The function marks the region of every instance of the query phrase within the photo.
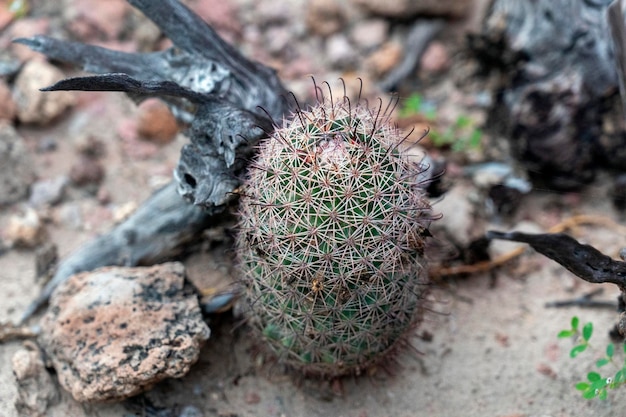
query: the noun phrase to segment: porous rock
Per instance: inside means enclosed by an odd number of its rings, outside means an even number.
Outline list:
[[[400,18],[407,18],[419,15],[434,16],[438,16],[461,17],[467,14],[472,8],[473,1],[444,0],[351,0],[351,2],[374,14],[387,17]]]
[[[184,288],[184,267],[181,263],[173,262],[144,268],[108,267],[74,275],[53,293],[48,311],[41,321],[40,343],[57,371],[60,383],[79,402],[93,402],[121,400],[144,391],[167,377],[183,377],[197,360],[200,348],[210,335],[210,330],[202,318],[196,296]]]
[[[0,205],[10,204],[15,202],[26,196],[30,185],[35,180],[35,174],[31,160],[26,148],[21,138],[12,126],[8,124],[0,123]]]
[[[49,86],[60,80],[64,77],[63,73],[55,67],[45,61],[31,60],[24,65],[17,78],[15,84],[13,97],[17,106],[17,114],[18,118],[21,122],[45,125],[58,117],[69,107],[74,104],[75,100],[73,93],[68,91],[62,91],[52,94],[39,91],[40,88]]]
[[[19,416],[38,417],[43,417],[47,415],[46,411],[50,405],[54,405],[59,400],[59,394],[50,373],[46,369],[39,346],[30,341],[24,342],[24,347],[16,352],[12,358],[12,366],[13,372],[17,385],[17,396],[15,402],[15,408]]]

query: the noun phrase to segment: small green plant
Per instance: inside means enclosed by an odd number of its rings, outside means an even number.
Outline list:
[[[471,118],[465,115],[459,115],[454,123],[441,132],[436,129],[431,130],[429,135],[433,144],[437,147],[442,147],[449,146],[453,151],[462,152],[470,150],[480,150],[482,139],[482,132]],[[400,112],[400,117],[408,117],[415,114],[421,114],[428,122],[435,122],[437,118],[437,108],[431,103],[425,101],[421,95],[414,93],[407,98]]]
[[[625,359],[620,364],[615,358],[615,344],[609,343],[606,348],[604,357],[596,361],[595,365],[599,369],[611,363],[617,370],[613,377],[604,377],[598,372],[593,371],[588,373],[586,381],[582,381],[576,384],[575,388],[580,391],[583,397],[587,399],[597,398],[606,399],[608,394],[608,389],[615,389],[626,384],[626,344],[622,344],[625,355]],[[559,332],[557,338],[573,338],[578,342],[570,351],[570,357],[574,358],[591,347],[590,340],[593,333],[593,324],[589,323],[585,324],[580,331],[579,326],[579,318],[575,316],[571,319],[570,328]]]

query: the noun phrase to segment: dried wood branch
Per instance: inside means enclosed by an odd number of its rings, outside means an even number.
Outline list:
[[[281,120],[288,109],[287,94],[274,70],[245,58],[234,48],[222,40],[212,28],[177,0],[150,1],[146,0],[128,0],[158,25],[174,43],[174,47],[162,52],[144,54],[113,51],[104,48],[39,36],[14,40],[55,59],[75,64],[88,71],[103,74],[64,80],[43,90],[122,91],[138,102],[149,97],[158,97],[165,101],[179,120],[188,124],[190,143],[182,147],[180,160],[175,172],[175,182],[154,194],[126,221],[62,260],[55,275],[37,299],[25,312],[24,320],[45,303],[54,289],[72,274],[107,265],[129,265],[148,264],[170,257],[205,228],[217,221],[216,216],[231,200],[254,144],[273,128],[273,120]]]

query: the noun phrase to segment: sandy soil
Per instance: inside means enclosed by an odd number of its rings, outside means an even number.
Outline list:
[[[447,278],[433,285],[432,310],[411,341],[415,349],[402,352],[385,368],[374,369],[371,375],[331,382],[294,378],[254,353],[259,350],[238,318],[229,313],[209,317],[212,335],[195,366],[184,379],[164,381],[144,395],[123,404],[81,405],[64,393],[59,403],[48,409],[48,416],[110,416],[133,415],[166,416],[191,415],[194,410],[206,416],[344,416],[348,417],[419,416],[572,417],[593,415],[597,417],[626,415],[626,389],[611,392],[607,401],[584,401],[573,387],[589,372],[609,341],[607,334],[618,317],[609,309],[545,308],[546,302],[578,297],[596,288],[577,279],[554,263],[529,251],[516,261],[489,273]],[[31,150],[40,179],[69,173],[68,162],[78,157],[71,138],[91,132],[106,144],[106,176],[101,187],[109,192],[112,200],[106,205],[97,204],[93,193],[71,186],[61,204],[51,211],[46,228],[62,257],[113,225],[116,211],[139,203],[170,176],[185,138],[181,136],[144,158],[130,157],[127,144],[117,135],[125,119],[132,118],[136,109],[126,98],[113,94],[87,93],[78,95],[79,105],[59,122],[45,128],[19,128]],[[532,221],[544,229],[575,214],[591,214],[622,221],[608,202],[602,180],[579,193],[565,195],[535,191],[522,202],[515,219]],[[12,249],[0,255],[0,322],[15,321],[39,292],[42,283],[35,278],[35,252],[27,249]],[[12,341],[0,344],[0,417],[14,417],[17,389],[10,361],[23,342]],[[584,352],[576,361],[567,356],[573,341],[556,339],[558,331],[567,327],[573,314],[596,325],[592,352]],[[572,234],[614,257],[626,243],[626,237],[614,229],[596,225],[577,228]],[[55,137],[58,147],[54,152],[37,153],[37,143],[45,137]],[[0,226],[20,209],[20,204],[0,210]],[[186,260],[188,268],[198,270],[206,259],[201,254]],[[619,290],[608,285],[598,299],[614,301]],[[78,224],[63,220],[64,211],[82,214]],[[472,190],[473,184],[457,177],[456,184]],[[444,213],[443,223],[456,213]],[[510,223],[494,226],[506,230]]]
[[[198,362],[187,377],[162,383],[135,403],[139,409],[151,406],[179,409],[192,404],[206,415],[271,416],[461,416],[618,416],[624,411],[624,390],[612,392],[608,401],[584,401],[572,387],[592,369],[594,359],[601,356],[616,314],[610,310],[550,309],[543,307],[546,302],[579,296],[593,289],[549,260],[530,253],[493,273],[445,280],[434,287],[432,311],[412,341],[416,351],[402,352],[390,366],[391,374],[378,369],[373,375],[347,379],[335,384],[291,377],[255,356],[255,342],[229,313],[209,318],[213,333]],[[130,202],[139,204],[150,192],[150,179],[162,172],[163,165],[173,167],[183,138],[159,150],[153,157],[129,164],[122,143],[112,137],[107,146],[105,189],[114,190],[110,210]],[[65,162],[73,157],[73,150],[63,139],[77,117],[92,117],[96,131],[119,116],[119,108],[133,111],[126,99],[112,94],[92,94],[82,116],[75,112],[50,130],[23,132],[31,140],[51,132],[59,137],[59,149],[51,154],[33,154],[42,178],[50,177],[66,170]],[[11,250],[0,257],[0,287],[4,296],[0,308],[0,321],[15,320],[39,291],[40,283],[35,280],[35,259],[33,250]],[[598,183],[577,197],[575,206],[563,207],[561,194],[535,192],[520,209],[519,217],[546,223],[580,213],[617,217],[602,197],[602,187]],[[91,227],[87,216],[78,229],[52,222],[47,227],[51,240],[57,244],[62,256],[112,225],[113,219],[105,215]],[[596,328],[595,353],[585,353],[577,361],[567,357],[572,341],[555,339],[557,332],[567,326],[572,315],[579,315],[583,322],[594,321]],[[16,416],[13,404],[17,391],[11,369],[11,357],[21,347],[18,340],[0,345],[0,417]],[[49,415],[102,416],[121,415],[133,410],[130,405],[78,405],[65,394],[62,402],[49,410]],[[576,235],[607,253],[614,254],[626,244],[624,236],[602,227],[581,227]],[[61,205],[87,204],[94,196],[74,190]],[[619,291],[609,285],[599,299],[614,300]],[[188,267],[196,269],[204,257],[195,256]],[[4,222],[14,210],[2,210],[0,220]],[[101,111],[90,113],[91,108],[113,109],[103,117]],[[550,211],[554,204],[562,206],[558,214]],[[432,341],[419,336],[426,333],[432,335]]]

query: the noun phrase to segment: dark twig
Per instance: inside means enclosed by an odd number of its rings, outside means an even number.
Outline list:
[[[618,285],[621,290],[626,289],[626,262],[616,261],[589,245],[582,244],[568,235],[562,233],[548,234],[529,234],[518,232],[502,232],[490,231],[485,235],[490,239],[500,239],[527,243],[538,252],[555,261],[582,279],[591,283],[612,283]]]
[[[554,301],[545,303],[545,307],[550,308],[560,308],[574,306],[585,308],[606,308],[611,309],[616,312],[617,308],[617,304],[613,302],[605,301],[601,301],[593,300],[593,297],[602,293],[603,289],[599,288],[581,296],[570,300]]]

